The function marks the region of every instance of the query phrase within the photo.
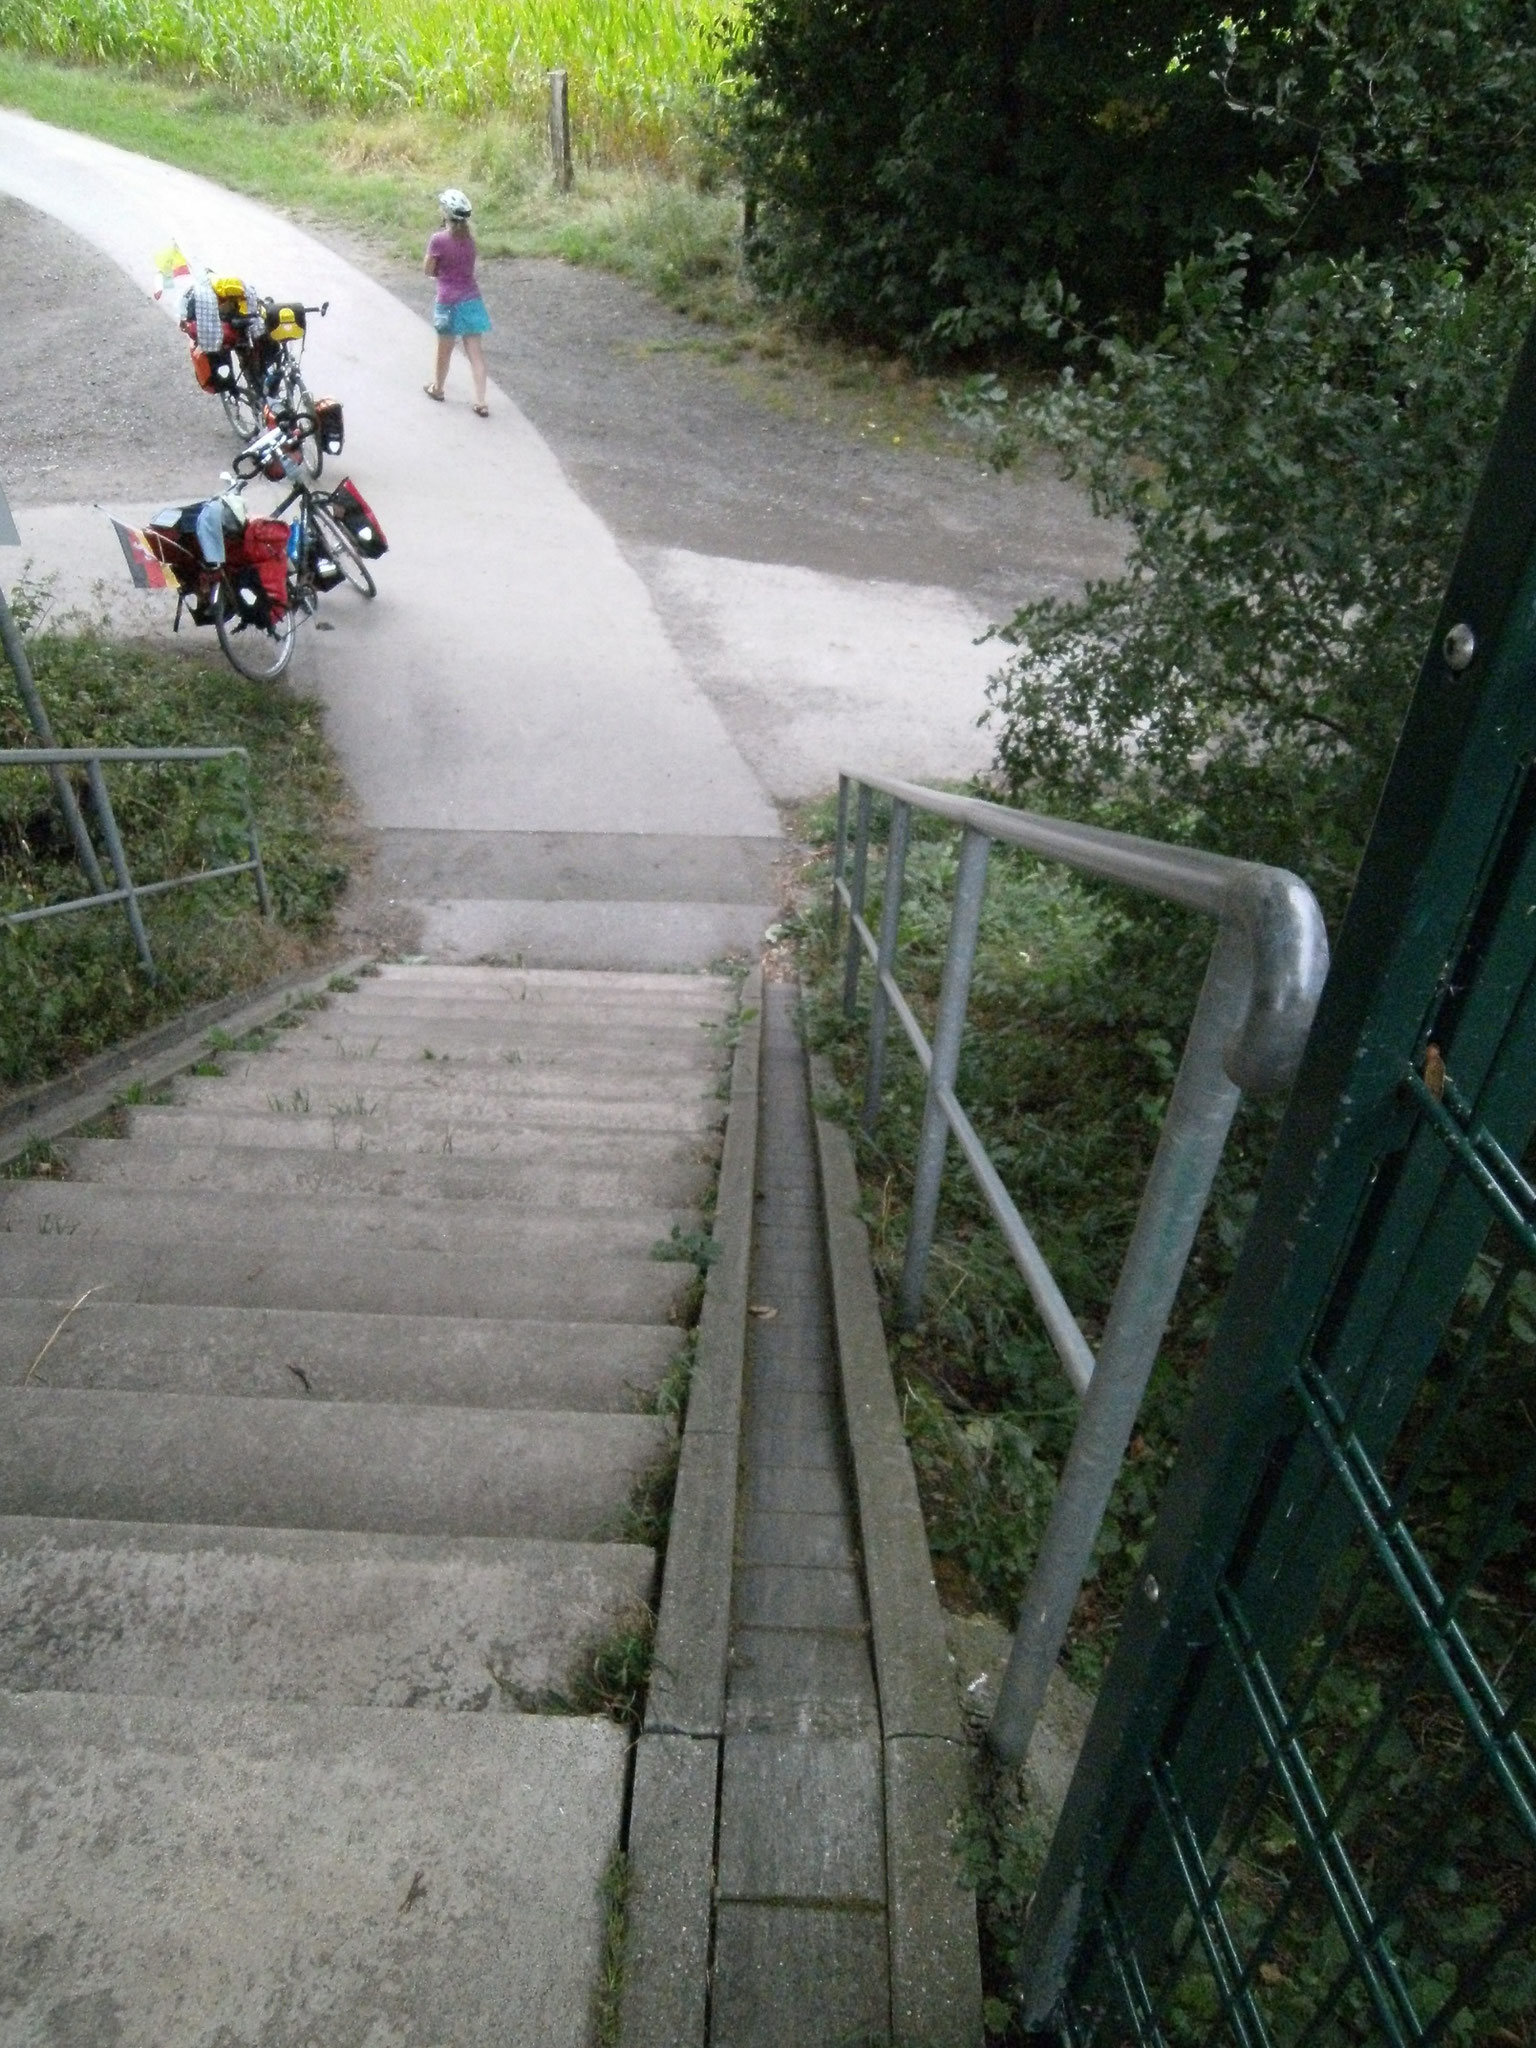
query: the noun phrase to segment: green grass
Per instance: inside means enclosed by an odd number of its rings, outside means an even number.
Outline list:
[[[265,981],[314,957],[347,871],[337,836],[344,806],[343,786],[314,705],[271,685],[250,683],[200,655],[122,642],[88,631],[34,631],[28,642],[38,683],[61,745],[231,744],[248,748],[257,821],[276,918],[260,918],[249,876],[180,891],[143,905],[159,978],[152,984],[140,969],[121,907],[109,906],[0,932],[0,1090],[38,1081],[194,1005]],[[134,876],[147,882],[245,857],[244,820],[234,763],[108,768],[109,787]],[[0,778],[0,907],[15,909],[78,895],[85,885],[42,773],[8,769]],[[0,747],[24,746],[30,737],[14,698],[0,692]]]
[[[8,0],[3,37],[13,46],[51,57],[129,67],[244,93],[277,92],[304,106],[372,113],[410,107],[475,118],[507,110],[536,117],[543,109],[548,68],[567,68],[579,135],[606,155],[665,156],[687,125],[701,91],[717,72],[734,0],[410,0],[68,0]]]

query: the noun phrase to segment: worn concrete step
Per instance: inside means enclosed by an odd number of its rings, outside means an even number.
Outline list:
[[[506,1113],[530,1097],[582,1095],[604,1101],[661,1100],[704,1101],[716,1096],[718,1073],[714,1067],[617,1066],[604,1069],[585,1063],[545,1062],[537,1058],[481,1064],[440,1061],[303,1059],[270,1057],[228,1066],[222,1076],[188,1075],[176,1083],[176,1101],[207,1107],[225,1099],[289,1111],[296,1088],[305,1092],[313,1109],[325,1105],[356,1111],[383,1096],[396,1101],[416,1100],[424,1106],[484,1103]]]
[[[0,1513],[119,1521],[374,1531],[425,1536],[545,1537],[588,1542],[611,1540],[622,1524],[631,1488],[669,1443],[668,1425],[651,1416],[183,1396],[39,1387],[0,1388]]]
[[[697,1218],[691,1211],[632,1207],[571,1214],[558,1209],[519,1207],[493,1202],[451,1204],[399,1197],[282,1195],[211,1190],[149,1190],[76,1181],[32,1181],[0,1185],[0,1232],[16,1244],[34,1237],[94,1245],[236,1244],[252,1254],[329,1246],[342,1258],[355,1245],[384,1246],[457,1258],[484,1256],[576,1266],[590,1260],[647,1259],[672,1230],[696,1228]]]
[[[453,998],[368,995],[296,1018],[270,1033],[272,1042],[325,1036],[350,1042],[377,1033],[400,1037],[451,1032],[495,1046],[506,1032],[545,1040],[564,1030],[577,1030],[588,1043],[679,1045],[713,1042],[727,1035],[734,1012],[721,1005],[678,1005],[641,1001],[618,1004],[574,996],[560,1003],[463,996]]]
[[[382,963],[376,976],[360,977],[358,991],[337,1001],[367,1000],[408,990],[417,996],[452,998],[474,993],[486,998],[533,1002],[581,999],[596,1003],[653,1002],[658,1006],[715,1003],[727,1007],[735,1002],[737,983],[732,976],[691,972],[514,968],[479,966],[469,963],[413,966],[403,963]]]
[[[166,1106],[128,1111],[128,1126],[134,1141],[219,1147],[296,1149],[415,1158],[439,1155],[509,1163],[563,1163],[575,1169],[607,1164],[643,1170],[649,1162],[713,1166],[719,1157],[718,1116],[693,1121],[652,1119],[651,1128],[636,1128],[632,1119],[620,1128],[597,1114],[584,1126],[565,1118],[534,1120],[547,1103],[523,1111],[515,1124],[509,1119],[474,1122],[445,1115],[418,1119],[356,1119],[261,1113],[231,1115]]]
[[[376,1243],[350,1243],[340,1259],[334,1243],[285,1242],[272,1250],[232,1243],[125,1244],[94,1241],[76,1236],[13,1236],[5,1240],[5,1283],[15,1295],[73,1300],[89,1289],[109,1300],[521,1320],[665,1323],[680,1303],[694,1268],[642,1258],[607,1258],[580,1251],[571,1260],[522,1265],[503,1256],[411,1251]]]
[[[346,1033],[286,1032],[259,1052],[218,1054],[227,1075],[238,1078],[252,1062],[355,1068],[399,1064],[430,1079],[436,1071],[471,1070],[494,1076],[518,1064],[585,1069],[715,1073],[724,1065],[724,1052],[702,1029],[612,1033],[588,1020],[545,1021],[536,1030],[513,1024],[495,1029],[463,1023],[423,1028],[418,1022],[372,1021]]]
[[[388,1090],[360,1088],[300,1091],[297,1099],[278,1090],[234,1089],[228,1083],[212,1082],[204,1103],[169,1103],[166,1108],[202,1109],[224,1117],[250,1115],[290,1119],[297,1125],[316,1117],[335,1127],[337,1149],[348,1149],[348,1139],[377,1130],[443,1136],[461,1128],[505,1135],[518,1130],[594,1130],[705,1133],[721,1126],[725,1103],[702,1094],[609,1100],[585,1091],[554,1095],[532,1090],[512,1098],[418,1098]]]
[[[600,1881],[619,1840],[627,1735],[611,1722],[566,1717],[200,1703],[40,1693],[0,1699],[0,1771],[8,1787],[0,1840],[6,1879],[6,2040],[103,2044],[261,2043],[261,2048],[429,2048],[587,2048],[604,1928]]]
[[[184,1306],[93,1298],[70,1314],[72,1298],[0,1300],[0,1384],[54,1386],[321,1401],[377,1401],[493,1408],[635,1413],[680,1350],[682,1332],[666,1324],[474,1320],[452,1317]]]
[[[522,1164],[491,1159],[343,1152],[327,1149],[162,1144],[139,1138],[132,1141],[74,1140],[62,1144],[73,1179],[104,1186],[217,1190],[227,1193],[289,1193],[312,1196],[395,1197],[416,1201],[507,1204],[573,1211],[649,1207],[691,1208],[706,1196],[713,1176],[706,1163],[646,1160],[632,1165],[573,1167],[560,1160]]]
[[[654,1581],[655,1555],[641,1546],[514,1539],[443,1539],[307,1530],[269,1530],[0,1517],[0,1692],[69,1691],[210,1700],[285,1700],[326,1705],[514,1711],[571,1694],[597,1646],[644,1615]]]

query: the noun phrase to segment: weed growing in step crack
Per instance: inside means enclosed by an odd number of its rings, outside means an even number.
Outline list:
[[[0,1165],[0,1180],[63,1179],[71,1177],[68,1159],[49,1140],[32,1140],[8,1161]]]

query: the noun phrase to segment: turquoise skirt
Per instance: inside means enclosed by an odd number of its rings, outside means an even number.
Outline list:
[[[478,296],[451,304],[436,303],[433,310],[433,327],[438,334],[459,337],[484,334],[491,331],[492,323],[482,299]]]

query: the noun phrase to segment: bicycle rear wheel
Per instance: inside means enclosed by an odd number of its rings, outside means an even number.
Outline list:
[[[290,664],[294,650],[295,616],[292,602],[270,628],[264,628],[246,619],[235,604],[227,574],[219,582],[214,599],[214,624],[222,651],[238,673],[253,681],[271,681],[282,675]]]
[[[248,366],[237,351],[231,358],[232,382],[219,394],[228,421],[241,440],[248,442],[262,428],[264,412],[264,399],[258,387],[251,382]]]
[[[365,598],[371,599],[377,595],[375,582],[365,560],[360,555],[350,535],[321,502],[312,503],[312,514],[318,539],[322,548],[336,561],[347,581]]]

